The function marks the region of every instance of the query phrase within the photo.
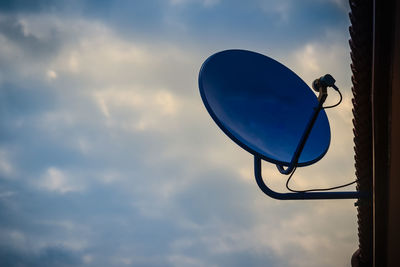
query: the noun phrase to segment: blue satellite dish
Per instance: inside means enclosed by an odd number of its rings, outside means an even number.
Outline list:
[[[210,56],[202,65],[199,76],[199,86],[202,99],[208,112],[219,127],[235,142],[254,156],[254,173],[257,184],[264,193],[272,198],[284,200],[307,199],[348,199],[366,197],[372,197],[369,192],[350,191],[338,192],[322,192],[351,185],[357,181],[329,188],[312,189],[300,191],[291,189],[288,184],[297,167],[310,165],[321,159],[328,150],[330,142],[330,129],[328,119],[324,109],[337,106],[342,101],[342,96],[335,84],[335,80],[329,73],[313,81],[313,89],[319,93],[318,98],[304,82],[292,71],[278,62],[266,56],[254,52],[243,50],[226,50]],[[262,159],[275,164],[281,174],[290,175],[286,183],[289,193],[283,193],[277,192],[268,187],[262,176]],[[328,95],[327,90],[328,86],[334,89],[340,94],[340,100],[337,104],[330,106],[322,106]]]
[[[244,50],[226,50],[210,56],[202,65],[199,76],[199,86],[202,99],[207,110],[218,126],[236,143],[255,156],[280,166],[289,166],[304,132],[318,104],[318,98],[306,83],[292,71],[280,63],[262,54]],[[329,148],[330,140],[330,129],[328,119],[324,109],[319,112],[295,166],[305,166],[315,163],[323,157]]]

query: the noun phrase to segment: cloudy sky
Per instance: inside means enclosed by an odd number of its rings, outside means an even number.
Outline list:
[[[350,256],[358,247],[355,200],[279,201],[265,196],[258,188],[253,178],[252,156],[229,140],[210,118],[200,99],[197,83],[198,72],[202,63],[209,55],[225,49],[238,48],[256,51],[274,58],[291,68],[309,84],[316,78],[326,73],[332,73],[344,95],[344,102],[339,108],[327,111],[331,124],[332,140],[330,149],[325,157],[315,165],[298,169],[292,186],[299,188],[332,186],[354,180],[352,133],[350,63],[348,42],[349,8],[346,1],[336,0],[281,1],[265,0],[241,1],[237,0],[65,1],[39,0],[0,1],[0,266],[312,266],[350,266]],[[268,184],[279,191],[284,191],[285,177],[279,175],[275,167],[265,162],[264,172]],[[334,94],[326,103],[336,103]]]

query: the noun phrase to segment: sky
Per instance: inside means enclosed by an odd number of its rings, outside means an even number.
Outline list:
[[[330,148],[325,157],[314,165],[298,169],[292,183],[293,187],[302,188],[334,186],[354,180],[350,58],[348,42],[349,8],[347,1],[336,0],[276,1],[201,0],[97,1],[16,0],[0,1],[0,266],[7,266],[335,266],[350,266],[351,255],[358,248],[356,212],[353,200],[280,201],[269,198],[258,189],[253,176],[253,157],[227,138],[209,116],[201,100],[197,83],[199,69],[206,58],[215,52],[233,48],[247,49],[270,56],[289,67],[309,84],[316,78],[328,73],[333,75],[345,98],[339,108],[328,110],[332,137]],[[286,177],[279,174],[273,164],[263,163],[263,173],[267,184],[283,193]],[[333,94],[327,99],[327,104],[337,102]]]

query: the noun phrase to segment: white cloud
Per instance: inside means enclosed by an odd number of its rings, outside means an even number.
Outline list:
[[[293,70],[309,85],[317,78],[327,73],[331,73],[336,80],[336,83],[341,90],[346,93],[350,88],[350,78],[349,73],[350,69],[349,54],[349,48],[347,44],[341,42],[343,38],[338,37],[339,33],[335,32],[328,32],[326,33],[328,41],[319,41],[309,42],[295,51],[293,53],[289,59],[284,60],[287,64]]]
[[[180,101],[178,97],[171,92],[165,89],[153,90],[148,90],[133,87],[130,89],[125,89],[119,88],[100,90],[94,93],[94,98],[100,110],[107,119],[117,124],[122,124],[126,123],[131,126],[128,129],[141,131],[150,129],[154,131],[163,130],[162,125],[165,125],[166,121],[174,120],[180,108]],[[130,114],[132,118],[128,118]]]
[[[0,199],[5,199],[10,197],[16,194],[14,193],[16,192],[10,191],[6,191],[4,192],[0,192]]]
[[[219,0],[169,0],[170,4],[175,5],[181,5],[195,2],[199,2],[205,7],[212,7],[216,5],[221,1]]]
[[[82,258],[84,263],[88,264],[92,262],[94,258],[93,255],[89,254],[85,254]]]
[[[9,158],[9,153],[7,153],[7,151],[3,149],[0,149],[0,177],[3,178],[10,178],[15,171],[14,172],[14,168]]]
[[[46,74],[48,79],[51,81],[52,80],[56,79],[57,77],[57,73],[53,70],[48,70]]]
[[[271,1],[267,1],[263,0],[258,2],[259,7],[260,6],[261,10],[267,14],[269,14],[278,15],[281,23],[287,23],[291,17],[291,12],[295,4],[291,3],[289,2],[291,1],[277,1],[279,2]]]
[[[27,240],[25,239],[27,239],[24,233],[16,230],[6,231],[3,230],[2,236],[7,237],[7,240],[8,238],[10,244],[14,247],[20,247],[22,248],[26,246]]]
[[[168,261],[174,266],[185,266],[192,267],[199,266],[199,267],[203,266],[207,266],[212,267],[212,266],[216,266],[218,265],[210,264],[212,265],[206,264],[199,259],[193,257],[189,257],[185,255],[173,254],[168,257]]]
[[[56,192],[63,194],[70,192],[78,192],[83,190],[83,186],[76,183],[76,182],[73,176],[69,176],[59,169],[55,167],[49,167],[44,175],[40,180],[38,186],[46,190]]]
[[[312,72],[314,73],[320,70],[320,60],[326,60],[322,58],[317,58],[317,53],[315,45],[311,44],[307,44],[304,48],[303,50],[299,51],[300,52],[296,54],[296,60],[300,65],[303,72],[308,73]]]
[[[345,0],[329,0],[329,1],[334,3],[336,5],[344,12],[347,14],[349,11],[349,4],[348,4],[349,2]]]

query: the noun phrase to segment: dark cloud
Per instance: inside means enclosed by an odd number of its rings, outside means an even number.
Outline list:
[[[31,84],[31,87],[20,86],[13,83],[4,82],[4,83],[0,85],[0,100],[1,118],[5,119],[8,118],[18,119],[24,116],[34,116],[50,109],[57,108],[59,100],[57,95],[49,89],[50,88],[42,84]]]
[[[61,247],[50,247],[43,249],[36,253],[29,251],[22,251],[14,249],[7,247],[0,246],[0,266],[15,267],[29,266],[32,267],[51,267],[58,266],[56,267],[79,266],[82,262],[79,253],[77,253]]]
[[[156,0],[150,1],[100,0],[73,1],[43,0],[33,4],[29,1],[5,1],[2,9],[7,13],[27,12],[32,13],[49,13],[77,17],[84,17],[102,21],[127,38],[139,39],[155,39],[196,44],[197,42],[231,45],[235,47],[244,45],[257,47],[262,44],[267,49],[293,49],[313,38],[323,38],[327,30],[340,28],[346,30],[349,24],[347,13],[343,8],[343,4],[339,5],[333,1],[322,1],[310,0],[301,2],[290,0],[278,2],[270,1],[226,1],[215,1],[215,4],[204,4],[208,1],[179,1],[174,2]],[[221,31],[226,33],[221,35]]]
[[[43,128],[44,123],[43,118],[48,113],[61,107],[61,103],[60,95],[57,94],[44,84],[31,84],[31,87],[25,87],[6,82],[0,85],[0,100],[1,106],[0,123],[2,130],[0,136],[0,144],[5,148],[15,149],[19,152],[16,160],[21,163],[20,167],[28,173],[32,175],[40,175],[41,171],[48,166],[60,164],[68,157],[76,163],[80,160],[80,156],[75,152],[66,146],[62,139],[54,138],[49,138],[49,134],[48,129]],[[59,124],[64,124],[61,120]]]
[[[0,2],[0,11],[5,12],[19,12],[23,11],[32,12],[37,12],[47,8],[57,2],[61,2],[62,1],[44,0],[33,1],[25,0],[4,0]]]
[[[21,55],[27,59],[31,57],[42,60],[46,57],[52,56],[57,51],[60,46],[60,42],[59,37],[55,31],[51,32],[50,35],[46,36],[46,39],[41,39],[34,35],[30,33],[24,32],[24,26],[18,18],[17,16],[12,15],[8,16],[0,17],[0,34],[4,36],[12,45],[16,46],[21,49]]]

